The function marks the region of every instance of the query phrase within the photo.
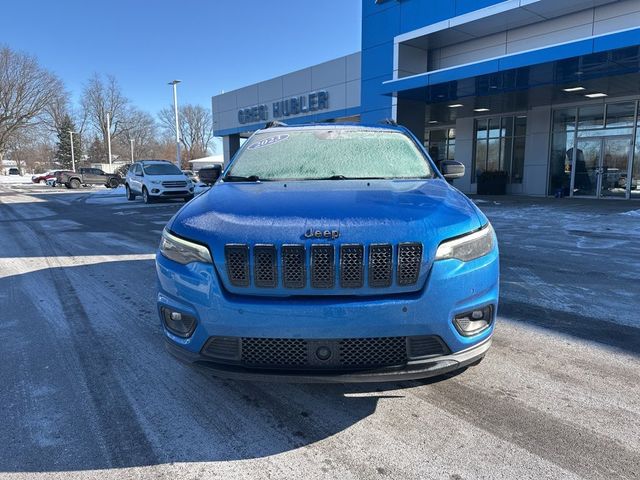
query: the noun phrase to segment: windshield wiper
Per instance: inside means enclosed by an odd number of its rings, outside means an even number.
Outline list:
[[[223,177],[223,181],[236,182],[255,182],[264,181],[261,179],[256,175],[245,176],[233,175],[225,175],[227,176]]]
[[[381,179],[385,179],[389,177],[349,177],[339,174],[336,175],[329,176],[327,177],[313,178],[309,178],[309,180],[366,180]]]

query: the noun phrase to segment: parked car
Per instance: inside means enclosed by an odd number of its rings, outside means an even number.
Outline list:
[[[138,195],[142,196],[145,203],[150,203],[159,198],[178,198],[182,197],[185,201],[191,200],[194,195],[194,184],[176,165],[170,162],[162,160],[142,160],[132,164],[127,173],[125,180],[126,195],[128,200],[134,200]]]
[[[211,179],[213,186],[177,212],[164,229],[156,260],[158,280],[158,312],[169,350],[180,359],[210,368],[213,373],[225,377],[320,382],[394,381],[439,375],[479,363],[491,345],[498,303],[499,254],[495,234],[485,215],[465,196],[446,181],[464,176],[464,165],[453,161],[442,162],[440,173],[419,141],[405,127],[325,124],[274,127],[258,130],[246,141],[220,179]]]
[[[49,175],[51,175],[55,176],[55,172],[53,171],[49,171],[40,174],[36,174],[31,177],[32,182],[37,184],[40,183],[46,183],[48,174]]]
[[[76,172],[64,172],[56,177],[56,183],[63,184],[68,188],[76,189],[83,185],[103,185],[108,188],[115,188],[119,186],[121,182],[121,177],[116,174],[109,174],[98,168],[81,168]]]
[[[11,175],[21,175],[21,173],[19,169],[14,167],[10,168],[9,167],[8,174]]]
[[[52,170],[44,173],[40,174],[33,175],[31,179],[33,183],[40,184],[50,184],[49,181],[51,180],[55,181],[58,172],[73,172],[69,170]]]
[[[191,170],[182,170],[182,171],[188,179],[189,179],[195,184],[199,182],[198,176]]]

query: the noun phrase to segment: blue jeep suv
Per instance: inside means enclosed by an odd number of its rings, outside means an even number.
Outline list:
[[[334,382],[382,381],[421,378],[445,373],[480,362],[491,344],[498,299],[499,258],[495,234],[485,215],[465,196],[446,181],[463,175],[464,167],[456,162],[443,162],[440,173],[418,141],[405,127],[333,124],[274,126],[257,131],[246,141],[211,189],[183,207],[165,227],[156,261],[159,283],[158,308],[169,350],[180,359],[208,367],[219,376],[270,380]]]

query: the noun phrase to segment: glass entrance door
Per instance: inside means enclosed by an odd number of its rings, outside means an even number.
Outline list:
[[[587,140],[578,140],[572,169],[573,175],[573,196],[596,196],[598,191],[598,172],[601,161],[602,139],[589,139]],[[568,155],[574,156],[573,148],[569,150]]]
[[[607,197],[627,197],[627,188],[628,168],[630,163],[631,147],[631,138],[604,138],[602,150],[602,163],[600,167],[600,186],[599,188],[600,196]]]
[[[606,138],[584,139],[578,140],[577,147],[573,161],[573,196],[604,197],[628,197],[628,184],[627,179],[631,153],[631,139],[627,137],[604,137]],[[573,152],[566,152],[573,156]]]

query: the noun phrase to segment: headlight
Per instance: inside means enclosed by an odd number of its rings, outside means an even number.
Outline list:
[[[163,232],[160,244],[160,252],[169,259],[184,265],[194,262],[212,263],[212,259],[209,251],[206,247],[174,236],[165,229]]]
[[[163,183],[159,180],[151,180],[150,183],[153,184],[160,184]]]
[[[490,223],[485,227],[478,231],[465,235],[461,237],[446,241],[440,244],[437,250],[435,260],[451,259],[454,258],[466,262],[483,256],[491,252],[494,246],[494,232]]]

